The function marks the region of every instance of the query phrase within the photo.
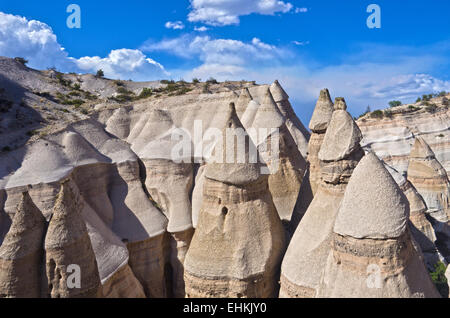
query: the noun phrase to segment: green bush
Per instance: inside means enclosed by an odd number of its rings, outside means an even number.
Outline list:
[[[218,84],[218,82],[215,78],[211,77],[206,81],[206,83],[211,84]]]
[[[381,110],[376,110],[374,111],[370,114],[371,119],[372,118],[375,118],[380,119],[384,117],[384,112]]]
[[[416,101],[416,103],[418,103],[422,101],[421,97],[418,97]]]
[[[428,104],[430,105],[426,106],[425,110],[430,113],[434,113],[437,109],[438,108],[436,104],[432,103],[434,104]]]
[[[29,61],[24,58],[20,57],[15,57],[14,60],[25,66]]]
[[[175,81],[173,80],[161,80],[161,82],[160,80],[161,84],[175,84]]]
[[[141,92],[137,97],[137,99],[142,99],[150,97],[153,95],[153,90],[150,88],[148,88],[144,87]]]
[[[413,112],[419,110],[420,108],[413,106],[415,105],[410,105],[409,104],[408,109]]]
[[[104,71],[102,69],[98,69],[100,70],[97,70],[96,77],[103,78],[104,76]]]
[[[200,79],[198,78],[193,78],[192,80],[192,84],[193,83],[195,84],[200,83]]]
[[[430,275],[433,282],[440,293],[442,297],[447,298],[449,294],[448,284],[447,283],[447,279],[445,275],[446,267],[444,263],[442,262],[438,262],[435,266],[435,267],[434,271],[430,271]]]
[[[401,101],[393,100],[395,101],[390,101],[389,104],[390,107],[397,107],[402,105],[402,102]]]
[[[384,112],[384,116],[388,118],[392,118],[393,116],[393,115],[392,111],[389,110],[385,110]]]

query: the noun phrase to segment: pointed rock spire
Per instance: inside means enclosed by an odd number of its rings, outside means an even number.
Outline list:
[[[40,211],[35,205],[27,192],[24,192],[14,215],[11,226],[0,248],[0,293],[1,297],[27,298],[41,297],[41,290],[43,259],[44,250],[43,247],[44,233],[46,225],[45,219]]]
[[[356,168],[351,178],[340,206],[334,229],[332,243],[318,291],[317,297],[440,297],[431,280],[420,255],[416,250],[407,225],[409,214],[409,206],[406,198],[380,160],[372,152],[364,157]],[[368,281],[368,273],[374,275],[372,280]]]
[[[252,126],[258,125],[260,127],[268,127],[275,128],[279,127],[283,125],[285,121],[285,119],[281,113],[269,89],[267,89],[265,93],[263,101],[258,110],[256,114],[255,119]]]
[[[254,100],[253,99],[247,87],[246,87],[244,88],[243,88],[239,97],[236,103],[236,111],[239,118],[241,118],[241,117],[245,111],[250,101]]]
[[[336,97],[335,100],[334,106],[334,110],[347,110],[347,107],[345,99],[342,97]]]
[[[101,293],[101,284],[95,256],[88,234],[87,229],[81,214],[82,207],[78,198],[78,190],[71,179],[67,179],[61,182],[61,189],[58,195],[45,238],[46,262],[46,268],[48,283],[49,294],[52,298],[69,297],[98,297]],[[73,270],[77,271],[78,268],[81,274],[79,278],[80,283],[79,288],[70,288],[70,284],[68,284],[68,277]]]
[[[248,160],[247,146],[253,142],[244,143],[246,158],[239,163],[231,156],[232,160],[225,163],[206,163],[202,205],[199,213],[197,227],[186,255],[184,276],[185,280],[187,297],[273,297],[277,280],[276,276],[283,252],[285,235],[284,231],[268,189],[268,177],[260,173],[259,165]],[[225,129],[243,129],[234,110],[234,105],[230,105]],[[226,144],[226,134],[224,130],[221,143]],[[215,151],[221,151],[217,143]],[[231,147],[227,147],[227,155]]]
[[[349,183],[341,205],[340,211],[337,217],[334,229],[335,233],[346,236],[351,236],[355,238],[364,238],[379,239],[396,238],[405,232],[407,221],[409,217],[409,205],[405,196],[401,191],[390,174],[375,154],[371,152],[363,158],[354,171]]]
[[[450,241],[441,238],[450,237],[450,227],[448,226],[450,222],[450,185],[446,171],[441,164],[436,158],[433,151],[423,138],[417,136],[411,151],[407,173],[408,179],[416,189],[425,201],[427,208],[427,215],[437,234],[437,240],[436,245],[441,253],[448,262],[450,259]]]
[[[434,153],[430,147],[422,137],[416,137],[415,141],[410,153],[410,158],[419,158],[424,159],[431,158],[435,158],[435,154]]]
[[[320,161],[318,157],[318,154],[322,145],[325,134],[333,113],[333,106],[328,89],[322,89],[311,119],[309,126],[312,132],[308,145],[308,153],[307,160],[310,164],[309,182],[311,191],[314,196],[320,183],[321,178],[320,165]]]
[[[322,145],[318,154],[319,160],[327,162],[340,160],[348,156],[358,148],[360,147],[360,142],[362,139],[362,134],[359,128],[354,121],[352,117],[345,109],[345,100],[336,100],[337,107],[333,114]]]
[[[217,141],[213,151],[214,157],[213,161],[206,166],[205,176],[210,179],[233,184],[244,184],[249,182],[253,182],[259,179],[260,175],[260,169],[261,165],[257,162],[256,151],[256,147],[246,133],[244,128],[237,115],[234,103],[230,103],[227,114],[227,119],[225,127],[223,128],[221,137]]]
[[[314,132],[321,132],[326,130],[327,128],[333,112],[333,103],[330,96],[328,89],[324,89],[320,91],[320,95],[315,107],[314,111],[309,124],[309,128]]]
[[[270,90],[275,102],[279,102],[284,101],[289,99],[289,96],[281,86],[278,80],[275,80],[272,84],[271,83]]]
[[[353,146],[343,146],[339,151],[346,152],[346,156],[333,156],[334,160],[326,161],[321,160],[317,165],[320,169],[320,180],[314,197],[296,230],[289,245],[282,264],[280,297],[315,297],[320,280],[320,275],[324,267],[330,248],[334,224],[339,206],[344,195],[345,189],[354,169],[364,153],[358,142]],[[342,131],[346,132],[355,130],[355,124],[349,114],[344,110],[335,110],[327,130],[321,149],[330,149],[337,140],[326,136]],[[313,132],[313,136],[321,134]]]

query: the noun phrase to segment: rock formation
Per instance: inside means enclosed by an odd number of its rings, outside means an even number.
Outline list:
[[[71,179],[66,179],[61,184],[61,190],[58,196],[48,228],[45,238],[46,264],[46,271],[48,283],[48,295],[53,298],[64,298],[81,297],[85,298],[101,296],[101,284],[95,256],[90,240],[85,223],[81,214],[82,207],[79,200],[75,194],[77,192],[71,187],[76,187]]]
[[[316,194],[296,230],[289,245],[282,263],[280,297],[315,297],[320,280],[320,276],[325,264],[329,252],[333,226],[340,203],[343,197],[346,186],[354,168],[364,154],[359,144],[362,137],[359,129],[346,109],[344,99],[338,99],[333,113],[318,156],[320,162],[322,176]]]
[[[411,234],[408,228],[409,206],[406,198],[380,160],[373,153],[369,153],[361,161],[355,170],[348,185],[337,216],[332,237],[332,249],[329,254],[318,292],[318,297],[440,297],[429,276],[421,257],[414,247]]]
[[[257,109],[252,122],[248,122],[246,128],[261,157],[267,165],[268,169],[267,173],[270,173],[268,181],[269,187],[275,206],[282,221],[288,224],[291,220],[295,205],[297,200],[304,175],[307,168],[306,162],[299,151],[291,134],[287,128],[285,119],[280,112],[275,102],[269,89],[267,89],[263,102]]]
[[[247,106],[252,99],[253,101],[253,99],[248,89],[249,88],[243,88],[236,103],[236,111],[239,118],[241,118],[247,107]]]
[[[227,128],[236,133],[239,130],[243,131],[242,125],[238,118],[233,104],[231,104],[228,113],[226,126],[222,129],[223,135],[214,148],[215,160],[206,166],[202,208],[199,215],[198,224],[185,260],[186,297],[272,297],[276,295],[279,266],[284,248],[284,235],[283,228],[268,190],[268,176],[260,174],[261,165],[250,161],[250,149],[254,149],[250,139],[246,136],[245,160],[239,162],[235,137],[227,138]],[[226,161],[227,156],[234,159]]]
[[[0,297],[29,298],[36,298],[42,296],[42,284],[44,273],[43,269],[44,259],[44,251],[43,246],[46,222],[41,212],[35,205],[29,196],[28,192],[24,192],[13,219],[9,231],[6,235],[0,248]]]
[[[410,227],[411,233],[419,245],[424,255],[426,263],[428,269],[433,270],[436,263],[442,259],[442,258],[435,245],[437,238],[434,230],[431,224],[426,217],[427,208],[423,199],[411,183],[400,173],[391,167],[384,165],[396,182],[399,187],[405,195],[409,203],[410,216],[409,218],[411,222]]]
[[[308,143],[310,138],[310,134],[298,118],[293,109],[289,101],[289,97],[288,95],[281,86],[277,79],[270,87],[270,91],[272,95],[274,100],[279,108],[286,121],[286,126],[289,131],[294,139],[300,152],[305,159],[307,155]]]
[[[115,210],[113,229],[122,240],[127,245],[129,253],[129,265],[144,289],[145,293],[147,297],[157,298],[166,297],[168,292],[168,286],[166,285],[165,270],[166,258],[165,254],[166,244],[165,229],[167,225],[167,220],[164,216],[152,203],[147,195],[144,191],[143,186],[139,178],[139,167],[137,161],[128,161],[117,165],[117,174],[114,178],[114,182],[111,187],[110,194]]]
[[[435,157],[433,152],[423,138],[417,137],[411,150],[409,164],[407,174],[407,178],[414,186],[421,195],[426,203],[427,211],[437,236],[437,245],[439,250],[448,261],[450,260],[450,191],[450,186],[447,174],[445,170]]]
[[[318,156],[324,137],[333,113],[333,103],[331,100],[328,89],[322,89],[320,95],[315,107],[309,126],[311,130],[311,137],[308,144],[308,154],[307,159],[309,163],[309,181],[312,192],[314,196],[320,182],[320,162]]]

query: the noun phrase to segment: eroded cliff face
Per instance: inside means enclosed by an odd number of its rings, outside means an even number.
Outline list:
[[[10,59],[0,57],[0,145],[0,297],[40,296],[45,297],[181,297],[190,296],[213,297],[273,297],[278,295],[281,265],[290,237],[313,238],[308,244],[289,242],[290,254],[307,260],[312,244],[321,244],[317,267],[324,268],[333,237],[333,224],[349,178],[364,153],[360,147],[361,132],[347,112],[344,99],[337,99],[334,110],[327,90],[322,91],[311,124],[312,137],[294,113],[287,94],[277,81],[269,85],[257,85],[253,82],[191,83],[113,81],[93,76],[31,70]],[[382,159],[404,172],[409,158],[410,135],[399,127],[415,121],[427,141],[433,134],[427,124],[437,122],[444,136],[430,144],[441,164],[446,167],[445,147],[447,112],[443,107],[433,114],[418,112],[424,119],[394,115],[392,120],[357,122],[364,136],[362,145],[373,148]],[[217,143],[230,124],[246,133],[247,159],[215,164]],[[298,296],[298,286],[303,286],[294,262],[284,259],[292,264],[284,277],[281,295]],[[433,240],[433,231],[423,217],[430,209],[425,196],[426,213],[418,204],[411,219],[420,233]],[[80,289],[71,290],[67,285],[75,279],[66,268],[76,264],[82,268]],[[304,296],[315,296],[323,273],[316,272],[307,277],[315,280]],[[23,291],[22,273],[36,284]],[[42,246],[25,244],[32,238],[34,243],[42,239]],[[405,186],[411,202],[418,198]],[[316,231],[312,234],[307,222],[312,222]],[[13,246],[27,246],[18,253]],[[432,244],[427,252],[436,253]],[[418,195],[422,195],[420,186],[416,186]],[[278,157],[271,155],[279,149]]]

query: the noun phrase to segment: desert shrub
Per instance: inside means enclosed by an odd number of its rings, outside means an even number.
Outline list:
[[[144,87],[141,92],[137,97],[137,99],[140,99],[147,98],[153,95],[153,90],[150,88],[148,88]]]
[[[65,100],[60,104],[67,105],[71,105],[76,107],[77,108],[81,106],[84,102],[84,101],[80,99],[68,100],[67,99]]]
[[[442,91],[438,93],[437,96],[438,97],[442,97],[447,95],[447,92],[446,91]]]
[[[211,93],[210,92],[209,89],[209,83],[207,83],[209,82],[205,83],[204,87],[203,85],[202,93],[207,94]]]
[[[440,133],[440,134],[435,137],[443,138],[444,136],[444,134]]]
[[[384,116],[388,118],[392,118],[393,116],[393,115],[392,111],[389,110],[385,110],[384,112]]]
[[[390,107],[397,107],[402,105],[402,102],[401,101],[393,100],[395,101],[390,101],[389,104]]]
[[[376,110],[374,111],[370,114],[371,119],[372,118],[375,118],[380,119],[384,117],[384,112],[381,110]]]
[[[161,80],[161,82],[160,80],[161,84],[173,84],[176,82],[173,80]]]
[[[409,104],[408,109],[412,112],[419,110],[420,108],[413,106],[415,105],[410,105]]]
[[[76,90],[80,90],[81,88],[80,84],[76,83],[73,85],[73,89]]]
[[[434,271],[430,271],[430,275],[432,280],[442,297],[447,298],[449,294],[449,290],[447,282],[447,279],[445,275],[446,267],[444,263],[442,262],[438,262],[435,266],[435,267]]]
[[[72,83],[72,82],[73,81],[69,80],[64,79],[64,78],[62,73],[57,73],[56,76],[56,78],[60,84],[67,87],[71,87]]]
[[[98,69],[100,70],[97,70],[96,75],[96,77],[103,78],[104,76],[104,71],[102,69]]]
[[[438,108],[436,104],[432,103],[433,104],[428,104],[430,105],[426,106],[425,110],[430,113],[434,113],[437,109]]]
[[[210,84],[218,84],[218,82],[215,78],[211,77],[206,81],[206,82]]]
[[[20,57],[15,57],[14,60],[25,66],[29,61],[24,58]]]
[[[118,87],[117,89],[117,93],[124,95],[133,95],[135,94],[131,91],[126,89],[127,88],[122,87]]]
[[[416,101],[416,103],[418,103],[422,101],[421,97],[418,97]]]
[[[89,113],[86,109],[82,109],[81,112],[82,114],[87,115]]]
[[[423,95],[422,96],[422,100],[425,101],[429,101],[433,98],[433,94],[425,94]]]
[[[192,84],[193,83],[195,84],[200,83],[200,79],[198,78],[193,78],[192,80]]]
[[[124,86],[124,83],[118,80],[114,80],[114,84],[117,86]]]

